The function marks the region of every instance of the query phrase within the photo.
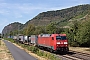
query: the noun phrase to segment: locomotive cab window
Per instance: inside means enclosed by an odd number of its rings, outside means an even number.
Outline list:
[[[56,40],[66,40],[66,36],[56,36]]]

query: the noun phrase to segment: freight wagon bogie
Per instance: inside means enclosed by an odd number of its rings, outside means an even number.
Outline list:
[[[38,48],[39,48],[43,50],[47,50],[51,52],[55,52],[54,51],[50,46],[40,45],[38,43]]]
[[[62,48],[57,48],[56,53],[68,53],[69,49],[68,47],[60,47]]]

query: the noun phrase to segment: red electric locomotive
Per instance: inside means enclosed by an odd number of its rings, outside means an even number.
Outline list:
[[[66,34],[43,34],[38,36],[38,41],[37,42],[39,47],[43,47],[49,49],[52,53],[53,51],[58,52],[56,51],[63,52],[61,51],[65,52],[68,52],[69,51],[68,44],[68,40],[66,38]]]

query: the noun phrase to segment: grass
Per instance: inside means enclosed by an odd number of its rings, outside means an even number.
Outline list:
[[[10,38],[4,38],[4,39],[9,41],[13,43],[14,43],[14,40]]]
[[[1,53],[3,50],[0,50]]]
[[[1,39],[0,41],[1,45],[0,46],[0,60],[7,60],[5,59],[10,60],[14,60],[14,59],[11,54],[10,52],[3,41]]]
[[[10,51],[7,51],[7,53],[10,53]]]
[[[86,49],[86,51],[90,51],[90,49]]]

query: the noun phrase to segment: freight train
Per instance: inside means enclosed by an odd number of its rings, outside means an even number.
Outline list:
[[[38,35],[34,35],[28,36],[21,35],[15,36],[12,38],[16,41],[18,41],[25,44],[26,43],[30,45],[33,45],[38,47],[39,48],[47,49],[51,52],[68,52],[69,50],[68,45],[68,41],[66,37],[66,34],[42,34]]]

